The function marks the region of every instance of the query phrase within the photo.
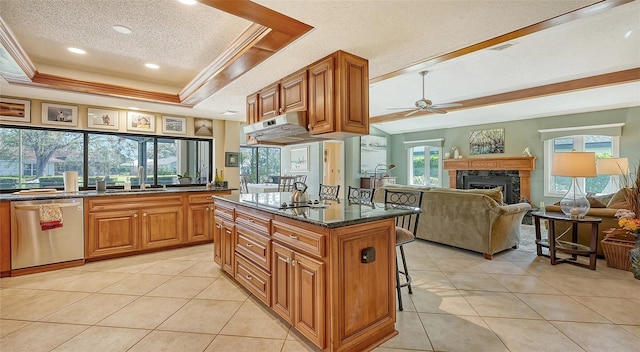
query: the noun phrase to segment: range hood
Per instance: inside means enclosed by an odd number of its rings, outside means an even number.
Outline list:
[[[307,120],[305,112],[290,112],[273,118],[249,125],[244,126],[243,130],[245,134],[254,138],[259,142],[268,142],[271,144],[292,144],[316,141],[323,139],[314,136],[310,136],[307,127]]]

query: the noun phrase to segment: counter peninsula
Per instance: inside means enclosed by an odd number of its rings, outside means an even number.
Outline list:
[[[222,269],[315,345],[325,351],[366,351],[374,348],[397,334],[394,326],[396,319],[395,277],[396,263],[394,217],[404,214],[419,212],[419,209],[385,208],[384,204],[352,204],[345,200],[329,201],[309,206],[283,207],[283,203],[289,203],[289,192],[214,196],[214,259]]]

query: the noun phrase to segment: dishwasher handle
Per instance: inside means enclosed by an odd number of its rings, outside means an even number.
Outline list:
[[[38,210],[40,206],[41,205],[15,205],[14,208],[20,210]],[[75,207],[81,208],[83,206],[76,203],[48,203],[51,204],[58,204],[60,208]]]

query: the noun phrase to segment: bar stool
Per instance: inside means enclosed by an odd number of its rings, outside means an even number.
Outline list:
[[[339,191],[340,187],[340,185],[336,185],[336,186],[320,184],[319,191],[319,198],[322,199],[337,200],[338,198]]]
[[[400,251],[402,263],[402,270],[398,267],[396,271],[396,286],[399,306],[399,310],[403,311],[401,291],[401,287],[407,287],[409,294],[412,294],[411,281],[411,277],[409,273],[403,246],[408,243],[415,241],[416,237],[417,227],[420,213],[397,216],[395,220],[396,244]],[[423,191],[405,191],[395,190],[391,191],[385,188],[385,198],[384,196],[385,207],[408,207],[421,209]],[[405,282],[401,282],[400,278],[402,276]]]

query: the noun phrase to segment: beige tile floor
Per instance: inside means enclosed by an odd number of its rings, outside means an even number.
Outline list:
[[[255,352],[314,351],[284,323],[228,278],[212,260],[213,244],[90,263],[81,267],[11,278],[0,278],[0,351],[12,352],[65,351],[180,351],[248,351]],[[422,241],[405,246],[414,283],[414,294],[404,293],[405,310],[397,315],[397,336],[375,350],[381,352],[420,351],[640,351],[640,280],[634,280],[631,273],[610,268],[600,259],[595,271],[567,264],[551,266],[547,258],[537,257],[532,247],[506,251],[487,261],[480,254]]]

